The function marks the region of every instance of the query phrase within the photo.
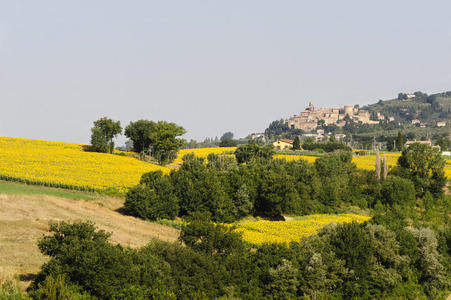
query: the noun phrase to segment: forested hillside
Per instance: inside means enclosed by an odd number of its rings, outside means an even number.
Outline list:
[[[436,121],[443,121],[447,122],[451,121],[451,91],[429,95],[421,92],[415,92],[413,98],[407,98],[407,94],[400,93],[396,99],[388,100],[381,100],[376,103],[362,107],[362,109],[370,111],[373,115],[380,113],[381,115],[393,117],[395,122],[399,122],[406,126],[411,125],[411,121],[416,119],[423,123],[428,124],[432,126],[436,125]]]

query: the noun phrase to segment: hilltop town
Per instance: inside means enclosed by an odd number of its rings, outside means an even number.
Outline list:
[[[310,131],[315,130],[320,123],[324,122],[324,125],[336,124],[339,127],[346,125],[346,116],[349,116],[350,119],[355,122],[360,122],[364,124],[379,124],[379,120],[384,120],[385,116],[377,114],[377,121],[369,119],[371,115],[369,111],[360,109],[358,107],[354,107],[347,105],[341,108],[315,108],[312,102],[309,102],[309,106],[299,114],[285,120],[285,124],[291,129],[300,129],[306,131]]]

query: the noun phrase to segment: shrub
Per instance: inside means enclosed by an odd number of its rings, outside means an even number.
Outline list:
[[[57,275],[56,277],[51,276],[47,276],[43,282],[38,284],[38,289],[32,292],[33,299],[52,300],[84,300],[97,299],[85,292],[81,292],[81,288],[74,285],[68,284],[65,276],[61,275]]]
[[[178,198],[175,196],[173,187],[168,176],[163,176],[161,171],[145,173],[141,179],[141,184],[132,188],[127,192],[124,207],[127,213],[144,219],[155,220],[163,218],[172,219],[178,215]]]
[[[381,195],[382,197],[381,202],[384,204],[394,205],[395,204],[407,204],[415,200],[415,188],[413,184],[410,180],[396,176],[388,176],[383,182],[381,188]]]
[[[0,299],[9,300],[9,299],[14,300],[25,300],[30,299],[26,294],[21,291],[20,287],[9,280],[8,280],[0,284]]]

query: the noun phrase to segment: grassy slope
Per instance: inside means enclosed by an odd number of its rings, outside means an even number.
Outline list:
[[[64,221],[89,220],[96,223],[98,227],[112,233],[112,241],[126,246],[137,247],[145,245],[150,239],[155,238],[174,242],[178,237],[178,230],[162,225],[148,222],[120,214],[117,210],[123,205],[123,200],[118,198],[99,198],[89,194],[62,191],[47,188],[0,182],[0,280],[17,276],[26,282],[31,279],[27,275],[35,273],[39,270],[41,265],[46,261],[46,257],[42,256],[37,247],[37,242],[40,237],[47,232],[49,222],[56,221]]]
[[[10,182],[0,181],[0,193],[2,194],[15,195],[19,194],[24,195],[43,195],[52,196],[69,199],[80,200],[89,200],[94,198],[96,194],[85,193],[60,189],[52,188],[45,188],[37,186],[31,185],[27,185],[15,183]]]

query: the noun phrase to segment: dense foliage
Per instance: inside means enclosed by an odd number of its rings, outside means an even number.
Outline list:
[[[383,182],[378,181],[373,171],[357,169],[352,161],[351,152],[339,151],[317,158],[313,165],[303,160],[291,161],[280,159],[268,159],[262,148],[256,145],[246,145],[247,150],[239,151],[245,147],[239,147],[235,152],[237,157],[247,155],[247,163],[237,163],[233,157],[209,154],[207,164],[204,159],[190,154],[185,156],[179,170],[163,176],[162,172],[145,174],[142,178],[140,185],[130,190],[126,198],[125,207],[128,213],[148,220],[188,216],[194,213],[208,213],[215,222],[232,222],[250,214],[276,220],[283,219],[282,215],[290,214],[303,215],[317,213],[330,213],[337,212],[339,207],[345,205],[354,205],[363,208],[372,208],[379,202],[385,205],[401,204],[411,207],[415,205],[415,188],[420,184],[408,177],[411,173],[407,171],[400,172],[400,168],[395,169],[395,173],[406,178],[391,175]],[[436,198],[442,194],[432,194]]]
[[[378,299],[382,298],[431,299],[443,299],[451,287],[451,235],[449,213],[451,206],[451,198],[431,189],[431,183],[437,176],[425,177],[443,172],[443,164],[434,158],[435,153],[431,149],[412,145],[402,153],[398,166],[385,178],[378,180],[373,171],[362,170],[355,168],[350,151],[338,151],[317,158],[313,164],[302,160],[288,162],[280,159],[270,159],[258,147],[255,155],[239,164],[234,157],[212,154],[208,155],[208,162],[191,154],[186,155],[179,170],[166,175],[161,172],[150,172],[142,176],[140,184],[130,190],[126,199],[125,208],[129,213],[145,219],[173,218],[180,215],[187,218],[180,235],[180,243],[169,243],[155,240],[139,250],[112,244],[109,240],[110,234],[96,229],[92,223],[67,223],[51,224],[51,234],[43,237],[38,244],[39,250],[51,258],[42,268],[29,290],[32,297],[38,299],[204,299],[220,298],[263,299]],[[233,227],[210,222],[230,222],[251,214],[272,219],[282,219],[285,214],[303,215],[318,212],[338,212],[340,207],[353,206],[371,209],[372,221],[363,223],[330,224],[309,237],[299,235],[300,242],[285,244],[247,244]],[[422,154],[436,164],[424,163],[419,160]]]
[[[133,149],[135,152],[149,154],[156,158],[160,164],[166,164],[172,162],[177,156],[177,151],[184,145],[185,141],[184,139],[176,138],[186,133],[184,128],[174,123],[163,121],[154,122],[147,120],[139,120],[135,122],[131,122],[125,129],[125,134],[133,143]]]
[[[91,144],[94,151],[107,153],[113,153],[114,148],[114,144],[113,140],[116,136],[122,132],[122,128],[119,121],[113,121],[112,119],[104,117],[94,122],[94,127],[92,127]]]
[[[408,228],[403,215],[395,211],[387,210],[376,217],[372,223],[357,224],[353,223],[326,226],[318,234],[287,246],[280,244],[269,244],[253,249],[243,243],[239,235],[223,226],[205,222],[198,216],[182,229],[180,241],[185,245],[154,240],[141,249],[133,249],[111,244],[107,233],[97,229],[91,223],[53,224],[50,229],[52,234],[44,237],[38,243],[42,253],[50,257],[49,262],[45,264],[30,288],[30,295],[36,299],[66,299],[45,297],[50,294],[71,295],[73,299],[182,299],[240,298],[245,299],[288,299],[299,298],[322,299],[378,299],[382,298],[431,299],[443,299],[450,284],[450,255],[448,247],[451,239],[450,231],[441,231],[437,236],[432,230],[425,228]]]
[[[410,179],[415,185],[417,196],[424,196],[426,192],[430,192],[437,197],[443,194],[443,188],[446,183],[446,178],[444,169],[445,165],[445,160],[442,158],[440,150],[423,144],[415,143],[404,150],[398,160],[398,168],[394,171],[401,176]]]

